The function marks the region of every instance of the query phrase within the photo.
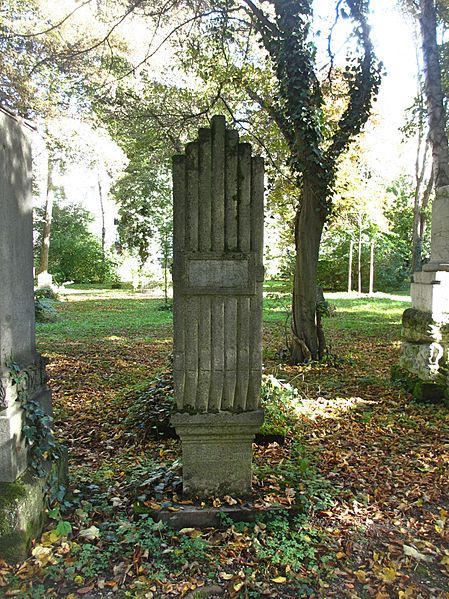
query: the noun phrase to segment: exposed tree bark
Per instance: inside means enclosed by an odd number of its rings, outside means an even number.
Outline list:
[[[421,126],[418,135],[418,144],[415,165],[415,191],[414,196],[412,244],[412,272],[418,272],[422,270],[422,242],[425,224],[425,211],[430,195],[429,184],[423,189],[427,163],[427,157],[430,144],[428,137],[425,141],[424,150],[421,150],[422,144],[422,129]],[[431,176],[430,186],[432,186],[432,178]]]
[[[318,359],[323,356],[325,340],[322,335],[321,342],[318,336],[316,312],[317,267],[321,237],[326,218],[325,209],[317,210],[317,186],[311,181],[304,179],[301,208],[297,215],[295,225],[296,263],[294,281],[292,316],[292,363],[298,363]]]
[[[420,12],[419,18],[422,40],[422,50],[424,63],[425,81],[425,87],[429,124],[429,135],[431,143],[434,180],[435,189],[449,185],[449,157],[448,140],[445,129],[446,121],[443,103],[443,96],[441,80],[441,70],[439,59],[436,30],[436,13],[435,0],[419,0]]]
[[[374,291],[374,250],[375,246],[374,241],[371,241],[370,248],[370,265],[369,286],[369,295],[373,295]]]
[[[101,280],[104,281],[106,256],[105,253],[105,238],[106,234],[105,225],[105,213],[104,206],[103,189],[101,181],[101,173],[99,168],[97,174],[97,179],[99,196],[102,224],[101,246],[102,248],[102,276]]]
[[[361,294],[362,292],[362,267],[361,269],[362,261],[362,218],[360,214],[358,220],[359,229],[358,246],[358,293]]]
[[[54,200],[54,190],[53,173],[54,165],[52,159],[48,158],[47,183],[45,208],[41,247],[38,274],[48,273],[50,244],[52,217]]]
[[[353,253],[353,247],[354,243],[353,240],[350,240],[348,268],[348,293],[352,293],[352,273]]]

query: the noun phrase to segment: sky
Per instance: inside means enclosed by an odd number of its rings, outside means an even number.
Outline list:
[[[370,0],[371,12],[370,17],[371,33],[376,55],[383,64],[384,72],[378,97],[373,110],[373,118],[366,127],[366,143],[370,156],[371,167],[388,180],[394,179],[405,170],[412,173],[415,149],[413,141],[402,144],[403,137],[399,130],[404,123],[405,111],[413,102],[416,91],[416,53],[412,20],[404,16],[397,7],[397,0]],[[322,16],[316,27],[323,30],[318,50],[327,63],[327,33],[329,25],[335,18],[335,2],[328,0],[314,0],[315,14]],[[350,22],[340,18],[333,34],[332,51],[336,54],[335,63],[344,64],[347,48],[347,38],[351,30]]]
[[[372,0],[373,15],[371,19],[373,40],[378,57],[383,62],[386,73],[383,79],[376,108],[379,118],[375,131],[372,131],[370,146],[375,159],[383,163],[384,173],[387,178],[394,178],[403,168],[412,173],[415,148],[413,142],[406,144],[401,144],[402,136],[398,130],[404,123],[404,114],[406,109],[411,106],[417,90],[416,74],[417,70],[416,61],[416,51],[413,36],[412,22],[406,19],[397,9],[395,0]]]

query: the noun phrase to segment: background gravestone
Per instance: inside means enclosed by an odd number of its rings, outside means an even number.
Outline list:
[[[251,144],[239,143],[238,132],[225,129],[225,117],[217,116],[212,119],[212,129],[200,129],[198,140],[187,145],[185,155],[173,157],[174,235],[174,374],[176,409],[172,421],[182,441],[184,491],[191,494],[248,493],[251,488],[252,441],[263,420],[263,412],[259,409],[262,363],[263,206],[264,194],[264,174],[263,159],[251,156]]]
[[[449,397],[449,375],[448,371],[449,361],[449,186],[438,188],[432,207],[431,258],[429,263],[423,265],[423,271],[414,273],[411,286],[412,307],[405,311],[402,318],[402,341],[399,365],[398,378],[405,378],[412,393],[416,399],[433,401]]]
[[[45,371],[42,360],[35,347],[34,291],[33,282],[33,240],[30,143],[28,137],[31,128],[24,122],[5,110],[0,108],[0,498],[0,557],[11,559],[24,559],[31,536],[38,533],[43,520],[43,484],[24,475],[27,468],[27,452],[22,432],[23,414],[20,400],[35,399],[48,414],[51,409],[51,394],[46,384]]]

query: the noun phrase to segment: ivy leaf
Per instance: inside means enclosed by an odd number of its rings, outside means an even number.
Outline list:
[[[72,527],[69,521],[60,521],[56,527],[56,531],[60,537],[67,537],[72,531]]]

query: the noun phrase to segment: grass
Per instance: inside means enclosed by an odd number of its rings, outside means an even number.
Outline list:
[[[143,339],[150,339],[153,328],[171,324],[172,320],[171,312],[159,309],[163,301],[156,299],[143,299],[136,293],[136,299],[111,299],[106,296],[102,299],[77,301],[76,297],[71,297],[70,301],[63,303],[60,307],[61,318],[54,323],[42,324],[37,324],[37,338],[44,345],[51,341],[100,338],[117,337],[139,337]]]

